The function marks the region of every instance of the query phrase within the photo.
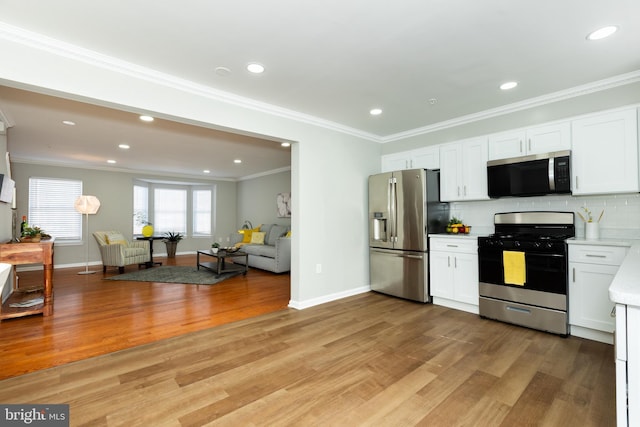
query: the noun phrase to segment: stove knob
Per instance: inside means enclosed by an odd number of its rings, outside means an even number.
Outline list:
[[[502,247],[503,245],[504,247],[504,243],[503,241],[499,241],[498,240],[497,245]]]
[[[539,248],[541,247],[541,243],[539,242],[534,242],[534,246],[535,248]]]
[[[520,247],[521,245],[522,244],[518,241],[515,241],[514,243],[514,247]]]
[[[546,248],[550,249],[553,248],[553,243],[549,242],[547,243],[546,244]]]

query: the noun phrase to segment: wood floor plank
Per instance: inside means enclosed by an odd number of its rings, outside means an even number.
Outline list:
[[[2,343],[11,363],[18,364],[0,384],[0,403],[69,403],[72,426],[202,426],[303,426],[470,425],[475,426],[556,425],[607,426],[615,423],[613,346],[572,337],[566,338],[479,318],[474,315],[428,304],[418,304],[374,293],[363,294],[299,311],[284,307],[262,315],[240,317],[232,311],[245,311],[244,281],[215,289],[179,290],[161,284],[121,288],[82,278],[75,288],[61,286],[54,319],[0,323],[0,334],[25,344],[16,349]],[[24,358],[43,364],[69,359],[75,346],[85,358],[20,375],[16,373],[30,369]],[[283,283],[281,276],[256,273],[253,277],[288,301],[288,292],[274,290]],[[93,356],[100,343],[117,351]],[[102,296],[106,310],[97,314],[94,299]],[[96,328],[102,332],[88,343],[81,338]],[[226,295],[231,303],[217,312],[218,301]],[[45,353],[56,347],[64,354],[60,359]],[[221,319],[203,320],[203,311]],[[92,307],[83,316],[80,306]],[[269,277],[279,283],[268,286]]]

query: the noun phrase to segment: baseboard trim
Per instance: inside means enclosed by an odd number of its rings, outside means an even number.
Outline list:
[[[325,303],[334,301],[348,297],[368,292],[372,291],[371,290],[370,286],[364,286],[362,287],[356,288],[340,292],[306,300],[300,301],[290,300],[288,307],[301,310]]]

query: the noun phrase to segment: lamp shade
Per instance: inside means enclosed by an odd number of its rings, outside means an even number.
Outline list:
[[[89,195],[81,195],[75,200],[74,206],[76,211],[82,214],[96,214],[100,206],[100,201],[95,196]]]

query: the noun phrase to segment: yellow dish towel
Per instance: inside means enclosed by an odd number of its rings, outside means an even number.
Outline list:
[[[525,256],[524,252],[512,251],[503,251],[504,280],[505,284],[509,284],[523,286],[526,281],[526,273]]]

